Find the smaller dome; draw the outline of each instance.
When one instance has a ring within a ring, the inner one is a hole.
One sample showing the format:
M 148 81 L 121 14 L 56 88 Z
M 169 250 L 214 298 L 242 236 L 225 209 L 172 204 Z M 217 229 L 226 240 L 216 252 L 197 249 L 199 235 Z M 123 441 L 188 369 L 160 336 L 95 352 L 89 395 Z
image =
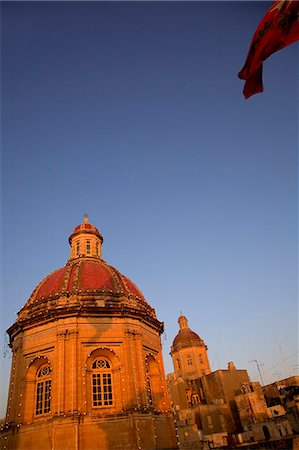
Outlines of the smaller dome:
M 200 345 L 204 345 L 202 340 L 197 333 L 196 333 L 189 329 L 190 330 L 180 330 L 173 342 L 173 347 L 178 346 L 179 344 L 184 347 L 192 346 L 196 344 L 194 343 L 199 343 Z
M 172 351 L 174 351 L 178 348 L 185 347 L 199 346 L 203 346 L 206 347 L 203 340 L 199 337 L 199 335 L 190 329 L 188 325 L 188 321 L 186 317 L 181 315 L 178 320 L 180 327 L 179 333 L 178 333 L 173 342 L 172 347 Z

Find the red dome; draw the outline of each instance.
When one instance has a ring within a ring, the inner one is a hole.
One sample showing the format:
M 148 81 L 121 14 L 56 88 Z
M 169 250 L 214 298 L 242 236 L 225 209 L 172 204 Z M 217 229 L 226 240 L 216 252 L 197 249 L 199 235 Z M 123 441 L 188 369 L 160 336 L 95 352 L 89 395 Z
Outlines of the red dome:
M 103 260 L 89 257 L 89 258 L 70 259 L 66 266 L 51 273 L 38 285 L 25 305 L 19 312 L 17 322 L 21 327 L 25 324 L 30 326 L 38 321 L 45 322 L 51 320 L 55 317 L 78 315 L 92 316 L 93 315 L 105 317 L 112 314 L 118 317 L 125 315 L 129 317 L 140 318 L 158 328 L 161 334 L 163 330 L 163 324 L 157 320 L 155 310 L 147 302 L 138 288 L 133 282 Z
M 175 338 L 172 345 L 172 351 L 175 351 L 180 348 L 184 347 L 201 346 L 205 346 L 204 342 L 199 336 L 199 335 L 191 330 L 188 325 L 188 321 L 186 317 L 182 315 L 179 316 L 178 322 L 180 327 L 180 331 L 179 332 Z
M 53 321 L 54 318 L 74 316 L 88 316 L 105 317 L 113 315 L 120 317 L 126 316 L 140 319 L 152 325 L 162 333 L 163 329 L 163 323 L 159 322 L 154 309 L 146 301 L 138 287 L 130 280 L 113 267 L 107 264 L 101 257 L 101 244 L 103 240 L 102 236 L 96 227 L 88 222 L 88 218 L 85 214 L 84 222 L 76 227 L 70 235 L 69 240 L 71 247 L 71 256 L 66 266 L 53 272 L 43 279 L 36 288 L 23 308 L 18 312 L 17 326 L 31 326 L 35 323 L 39 322 Z
M 173 347 L 177 347 L 179 345 L 183 347 L 187 347 L 195 345 L 204 345 L 204 343 L 197 333 L 193 332 L 190 328 L 186 329 L 181 329 L 175 338 L 173 342 Z
M 36 301 L 54 295 L 78 293 L 87 293 L 97 292 L 111 294 L 131 295 L 139 299 L 144 300 L 143 295 L 134 283 L 111 266 L 107 264 L 102 260 L 95 260 L 78 259 L 70 262 L 64 267 L 53 272 L 42 281 L 37 287 L 31 296 L 30 301 Z

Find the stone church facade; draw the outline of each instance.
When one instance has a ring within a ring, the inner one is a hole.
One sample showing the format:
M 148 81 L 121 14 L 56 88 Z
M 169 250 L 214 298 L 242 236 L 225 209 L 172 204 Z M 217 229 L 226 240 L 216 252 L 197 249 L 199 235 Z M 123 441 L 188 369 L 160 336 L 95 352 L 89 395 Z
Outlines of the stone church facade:
M 154 309 L 150 306 L 134 283 L 102 259 L 102 249 L 103 238 L 97 228 L 90 224 L 86 215 L 83 223 L 75 228 L 68 239 L 71 247 L 70 258 L 64 267 L 53 272 L 40 283 L 19 313 L 16 321 L 8 330 L 12 352 L 12 365 L 6 419 L 1 435 L 1 448 L 11 450 L 104 450 L 171 449 L 177 448 L 176 433 L 165 378 L 160 336 L 163 331 L 163 323 L 158 320 Z

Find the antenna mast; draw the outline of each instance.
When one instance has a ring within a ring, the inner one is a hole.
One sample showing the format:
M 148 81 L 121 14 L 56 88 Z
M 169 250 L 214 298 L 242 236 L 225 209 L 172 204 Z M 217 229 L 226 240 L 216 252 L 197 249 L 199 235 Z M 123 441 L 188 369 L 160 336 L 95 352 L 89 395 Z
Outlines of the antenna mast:
M 263 386 L 264 386 L 264 382 L 262 376 L 260 368 L 263 365 L 259 363 L 258 362 L 256 359 L 248 362 L 255 362 L 257 366 L 257 367 L 260 377 L 262 385 Z
M 278 340 L 276 333 L 274 333 L 275 339 L 278 346 L 283 359 L 282 360 L 282 361 L 284 364 L 286 371 L 286 375 L 288 376 L 292 375 L 291 374 L 290 366 L 289 368 L 287 361 L 286 363 L 287 358 L 286 358 L 282 348 Z

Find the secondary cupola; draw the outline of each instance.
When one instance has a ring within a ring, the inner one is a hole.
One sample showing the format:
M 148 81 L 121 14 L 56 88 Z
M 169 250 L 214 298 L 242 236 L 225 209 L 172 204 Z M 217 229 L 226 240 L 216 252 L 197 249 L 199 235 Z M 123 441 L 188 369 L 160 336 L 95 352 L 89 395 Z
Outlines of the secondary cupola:
M 173 342 L 171 349 L 171 354 L 175 371 L 176 377 L 182 377 L 182 379 L 196 379 L 211 372 L 207 351 L 207 347 L 204 342 L 197 333 L 190 329 L 187 318 L 181 314 L 178 320 L 180 329 Z

